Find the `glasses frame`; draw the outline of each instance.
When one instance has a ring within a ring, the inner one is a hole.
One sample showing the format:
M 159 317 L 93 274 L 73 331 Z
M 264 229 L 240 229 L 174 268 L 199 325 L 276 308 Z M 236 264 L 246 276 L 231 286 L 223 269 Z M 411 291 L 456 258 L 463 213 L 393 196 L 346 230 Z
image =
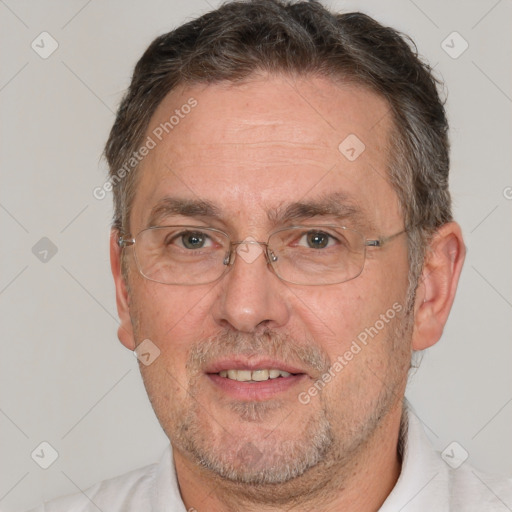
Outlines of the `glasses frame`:
M 294 225 L 281 228 L 270 233 L 266 242 L 262 242 L 254 240 L 231 241 L 229 234 L 216 228 L 190 225 L 175 225 L 151 226 L 140 231 L 134 236 L 129 234 L 119 236 L 117 242 L 120 248 L 123 249 L 135 245 L 138 237 L 144 232 L 152 230 L 171 228 L 183 228 L 210 231 L 218 233 L 225 236 L 229 243 L 229 247 L 226 255 L 223 260 L 224 270 L 216 279 L 209 281 L 198 283 L 167 283 L 150 278 L 143 273 L 137 256 L 137 252 L 134 250 L 134 256 L 137 268 L 140 274 L 146 279 L 150 281 L 165 285 L 188 286 L 194 286 L 214 283 L 223 277 L 231 268 L 234 265 L 236 257 L 236 247 L 245 244 L 259 245 L 264 247 L 264 252 L 268 266 L 277 278 L 284 282 L 302 286 L 324 286 L 344 283 L 352 280 L 358 277 L 362 272 L 364 268 L 366 260 L 366 247 L 382 248 L 386 244 L 401 235 L 408 232 L 407 227 L 391 235 L 371 239 L 367 239 L 360 231 L 345 226 L 329 224 L 318 225 Z M 273 253 L 269 243 L 271 238 L 275 235 L 281 232 L 296 229 L 306 229 L 311 230 L 317 228 L 323 228 L 347 230 L 354 232 L 361 236 L 364 243 L 364 247 L 363 260 L 361 268 L 357 275 L 337 282 L 331 283 L 306 284 L 290 281 L 280 276 L 273 265 L 277 258 Z

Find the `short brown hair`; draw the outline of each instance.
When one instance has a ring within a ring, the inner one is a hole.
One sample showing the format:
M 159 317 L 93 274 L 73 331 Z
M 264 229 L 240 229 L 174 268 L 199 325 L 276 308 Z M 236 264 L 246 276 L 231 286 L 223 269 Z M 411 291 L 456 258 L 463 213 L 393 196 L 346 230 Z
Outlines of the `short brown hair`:
M 114 195 L 114 228 L 126 234 L 137 178 L 136 168 L 120 180 L 117 173 L 142 143 L 151 118 L 160 103 L 168 93 L 179 85 L 244 80 L 259 72 L 292 74 L 296 76 L 320 75 L 357 83 L 367 87 L 388 101 L 395 128 L 390 145 L 389 178 L 397 193 L 409 233 L 409 254 L 412 282 L 416 282 L 422 267 L 426 240 L 438 227 L 452 219 L 450 195 L 448 189 L 449 158 L 448 127 L 443 104 L 440 100 L 431 68 L 419 58 L 413 43 L 393 29 L 383 26 L 368 16 L 359 12 L 340 14 L 330 12 L 318 2 L 293 2 L 278 0 L 229 1 L 219 8 L 185 24 L 153 41 L 136 66 L 130 86 L 120 106 L 105 149 Z

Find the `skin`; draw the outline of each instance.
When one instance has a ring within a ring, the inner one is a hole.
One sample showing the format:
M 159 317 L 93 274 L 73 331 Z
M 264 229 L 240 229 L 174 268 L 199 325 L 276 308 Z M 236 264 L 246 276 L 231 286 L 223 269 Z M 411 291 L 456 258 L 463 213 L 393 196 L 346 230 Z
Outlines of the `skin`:
M 119 339 L 130 351 L 148 337 L 162 352 L 150 366 L 140 366 L 145 385 L 159 421 L 171 441 L 181 494 L 186 506 L 200 511 L 257 510 L 378 510 L 398 480 L 401 462 L 397 447 L 403 399 L 412 350 L 425 350 L 439 340 L 451 307 L 464 258 L 464 246 L 459 226 L 450 222 L 439 229 L 431 242 L 411 317 L 404 316 L 408 282 L 407 236 L 402 235 L 380 248 L 368 248 L 363 273 L 353 280 L 329 286 L 300 286 L 282 282 L 269 269 L 262 256 L 249 263 L 239 256 L 228 272 L 213 284 L 190 286 L 165 285 L 147 280 L 136 270 L 132 248 L 126 249 L 127 283 L 121 271 L 121 252 L 112 233 L 111 258 L 120 320 Z M 365 89 L 317 77 L 298 80 L 282 76 L 259 76 L 240 84 L 197 85 L 175 90 L 164 99 L 151 120 L 147 135 L 192 96 L 199 103 L 143 160 L 130 219 L 132 235 L 147 227 L 151 208 L 165 197 L 210 201 L 218 207 L 219 217 L 180 216 L 160 219 L 159 224 L 189 224 L 215 227 L 228 233 L 235 242 L 250 237 L 265 242 L 270 232 L 287 224 L 274 223 L 267 215 L 295 201 L 320 200 L 331 192 L 343 193 L 362 215 L 342 221 L 331 216 L 301 219 L 300 224 L 336 223 L 358 228 L 369 240 L 400 232 L 404 226 L 397 196 L 387 179 L 388 139 L 392 125 L 386 101 Z M 266 357 L 291 364 L 303 374 L 290 387 L 266 396 L 257 393 L 243 400 L 215 384 L 206 372 L 217 360 L 236 357 L 247 363 Z M 396 303 L 403 308 L 306 406 L 298 400 L 367 327 L 371 326 Z M 355 134 L 367 147 L 352 163 L 337 148 L 348 134 Z M 296 469 L 292 477 L 286 476 L 285 465 Z M 263 473 L 274 484 L 258 481 Z M 199 464 L 199 459 L 209 461 L 209 468 Z

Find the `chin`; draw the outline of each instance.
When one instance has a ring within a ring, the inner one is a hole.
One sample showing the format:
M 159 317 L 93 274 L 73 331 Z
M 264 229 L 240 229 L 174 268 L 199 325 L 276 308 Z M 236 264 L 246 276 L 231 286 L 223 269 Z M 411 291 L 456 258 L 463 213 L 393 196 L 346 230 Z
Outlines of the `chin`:
M 286 483 L 304 474 L 313 467 L 326 460 L 333 444 L 333 436 L 329 422 L 325 418 L 317 419 L 311 417 L 302 421 L 287 422 L 287 417 L 278 413 L 279 418 L 275 418 L 279 404 L 260 403 L 235 404 L 228 415 L 236 414 L 236 418 L 221 425 L 200 406 L 182 419 L 181 423 L 170 437 L 174 447 L 183 453 L 196 464 L 219 477 L 226 482 L 256 486 Z

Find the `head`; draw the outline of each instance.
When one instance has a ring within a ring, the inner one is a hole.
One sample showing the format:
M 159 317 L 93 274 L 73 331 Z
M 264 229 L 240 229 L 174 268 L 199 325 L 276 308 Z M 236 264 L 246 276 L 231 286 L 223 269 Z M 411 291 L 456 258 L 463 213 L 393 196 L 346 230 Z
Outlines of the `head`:
M 332 465 L 348 466 L 386 423 L 399 417 L 412 352 L 427 348 L 439 339 L 453 300 L 464 253 L 460 230 L 452 220 L 448 182 L 449 163 L 446 116 L 431 72 L 401 35 L 360 13 L 332 14 L 315 2 L 233 1 L 156 39 L 138 62 L 128 91 L 120 107 L 106 147 L 115 203 L 111 253 L 121 325 L 118 337 L 131 350 L 147 338 L 161 351 L 158 359 L 140 369 L 155 412 L 180 457 L 223 480 L 245 485 L 286 484 L 311 476 L 321 486 L 322 476 Z M 299 285 L 282 280 L 263 252 L 245 260 L 235 247 L 255 248 L 255 244 L 235 246 L 225 272 L 213 282 L 163 284 L 141 276 L 133 247 L 119 248 L 118 236 L 134 235 L 151 226 L 183 225 L 220 230 L 234 241 L 267 241 L 269 234 L 291 226 L 342 226 L 358 232 L 367 240 L 389 240 L 380 247 L 367 246 L 362 272 L 341 283 Z M 236 384 L 223 371 L 252 371 L 249 383 Z M 270 368 L 289 372 L 293 375 L 252 383 Z

